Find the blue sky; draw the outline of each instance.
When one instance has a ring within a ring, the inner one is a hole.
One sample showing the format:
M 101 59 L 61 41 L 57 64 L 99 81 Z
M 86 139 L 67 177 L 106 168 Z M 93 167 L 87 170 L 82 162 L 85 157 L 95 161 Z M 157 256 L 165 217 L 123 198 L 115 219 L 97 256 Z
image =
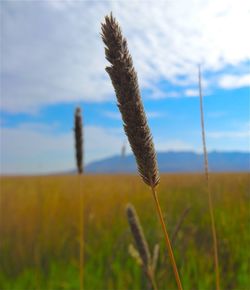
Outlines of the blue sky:
M 224 151 L 250 151 L 250 43 L 248 35 L 250 4 L 246 1 L 217 1 L 213 0 L 187 1 L 183 0 L 171 1 L 51 1 L 1 1 L 1 104 L 0 124 L 1 128 L 1 165 L 0 172 L 5 174 L 42 173 L 67 170 L 74 168 L 73 114 L 76 106 L 80 105 L 84 115 L 85 158 L 86 163 L 115 154 L 119 154 L 125 139 L 113 89 L 105 70 L 107 63 L 104 56 L 103 44 L 100 37 L 100 23 L 111 10 L 119 22 L 126 37 L 138 76 L 142 96 L 157 151 L 173 150 L 177 151 L 186 150 L 201 152 L 201 140 L 197 72 L 197 65 L 201 63 L 204 98 L 204 107 L 208 149 Z

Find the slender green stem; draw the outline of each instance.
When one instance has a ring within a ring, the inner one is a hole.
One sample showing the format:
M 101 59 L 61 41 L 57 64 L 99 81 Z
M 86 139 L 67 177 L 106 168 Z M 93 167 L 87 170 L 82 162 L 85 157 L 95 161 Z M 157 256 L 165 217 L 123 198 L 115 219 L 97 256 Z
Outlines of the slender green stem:
M 151 187 L 154 199 L 156 206 L 157 211 L 160 221 L 163 231 L 165 239 L 168 252 L 175 277 L 176 282 L 179 290 L 183 290 L 182 286 L 178 271 L 178 269 L 175 260 L 169 237 L 166 226 L 166 224 L 165 224 L 162 212 L 159 202 L 156 190 L 154 189 L 156 188 Z

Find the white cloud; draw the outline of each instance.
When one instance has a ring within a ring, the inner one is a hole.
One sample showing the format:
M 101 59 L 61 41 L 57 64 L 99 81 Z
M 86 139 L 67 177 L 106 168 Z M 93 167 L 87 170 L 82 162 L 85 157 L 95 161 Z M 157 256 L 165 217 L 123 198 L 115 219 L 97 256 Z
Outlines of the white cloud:
M 222 111 L 216 111 L 214 112 L 209 112 L 205 115 L 207 115 L 207 117 L 212 118 L 221 118 L 226 116 L 227 114 L 226 112 Z
M 33 174 L 55 172 L 63 172 L 75 168 L 74 143 L 74 139 L 73 132 L 58 133 L 58 123 L 47 125 L 39 123 L 23 123 L 14 128 L 3 127 L 0 132 L 0 154 L 1 158 L 0 167 L 0 174 L 21 174 L 28 173 Z M 126 139 L 122 128 L 106 128 L 98 126 L 86 126 L 84 129 L 85 159 L 85 163 L 104 158 L 120 153 L 122 145 Z M 235 150 L 250 151 L 250 127 L 248 122 L 239 128 L 239 130 L 217 131 L 207 131 L 208 150 Z M 196 151 L 200 150 L 199 138 L 190 138 L 186 140 L 159 135 L 154 136 L 154 140 L 155 146 L 157 151 Z M 132 153 L 128 144 L 127 149 L 128 154 Z
M 148 111 L 146 112 L 147 118 L 151 119 L 160 118 L 161 118 L 165 116 L 166 115 L 161 112 L 155 111 Z
M 234 151 L 250 151 L 250 122 L 248 121 L 246 122 L 239 122 L 231 123 L 231 128 L 226 129 L 222 130 L 209 131 L 206 133 L 208 146 L 209 150 L 213 150 Z
M 181 96 L 178 92 L 169 90 L 171 91 L 162 90 L 158 88 L 154 85 L 147 85 L 146 87 L 149 91 L 148 97 L 153 100 L 159 100 L 169 98 L 176 98 Z
M 221 139 L 219 138 L 228 139 L 228 138 L 230 139 L 247 138 L 250 138 L 250 133 L 250 131 L 215 131 L 211 132 L 208 132 L 207 135 L 210 138 L 216 138 Z M 250 139 L 249 139 L 249 143 L 250 141 Z
M 189 89 L 185 90 L 184 94 L 188 97 L 195 97 L 199 96 L 199 91 L 194 89 Z
M 104 111 L 103 114 L 104 116 L 114 120 L 121 120 L 121 114 L 119 112 L 109 111 Z
M 219 86 L 226 89 L 230 89 L 244 87 L 250 87 L 250 74 L 247 74 L 243 75 L 224 75 L 220 78 L 218 82 Z
M 110 100 L 114 95 L 110 81 L 104 69 L 107 63 L 104 57 L 103 45 L 99 34 L 100 30 L 100 21 L 112 10 L 122 26 L 124 34 L 127 38 L 139 79 L 141 88 L 152 89 L 152 98 L 159 98 L 170 97 L 177 93 L 157 88 L 159 81 L 166 80 L 171 83 L 177 85 L 189 86 L 197 83 L 197 64 L 202 63 L 203 69 L 210 72 L 222 70 L 229 66 L 237 67 L 241 74 L 241 64 L 249 60 L 250 42 L 248 35 L 249 19 L 249 0 L 222 0 L 188 1 L 184 0 L 151 2 L 139 1 L 117 1 L 54 1 L 50 1 L 4 2 L 1 6 L 2 10 L 1 15 L 3 23 L 1 35 L 2 41 L 2 96 L 1 105 L 3 110 L 10 112 L 24 112 L 33 113 L 43 106 L 57 103 L 86 101 L 91 102 L 99 102 Z M 245 81 L 239 81 L 238 86 L 245 85 Z
M 248 133 L 244 132 L 239 132 L 239 133 L 232 131 L 228 131 L 224 132 L 222 131 L 220 132 L 211 132 L 212 134 L 211 136 L 208 132 L 207 137 L 207 147 L 209 151 L 215 151 L 213 150 L 220 151 L 235 151 L 250 152 L 250 138 Z
M 111 119 L 118 120 L 122 121 L 121 116 L 120 112 L 109 111 L 105 111 L 104 110 L 103 115 Z M 165 116 L 166 115 L 161 112 L 155 111 L 146 111 L 147 118 L 150 119 L 161 118 Z
M 47 126 L 39 124 L 21 124 L 16 128 L 2 128 L 0 132 L 1 133 L 0 144 L 1 162 L 0 173 L 8 174 L 9 173 L 21 174 L 28 173 L 34 174 L 38 173 L 61 172 L 75 168 L 74 141 L 73 131 L 69 133 L 56 133 L 53 127 L 56 127 L 56 124 Z M 107 157 L 114 154 L 119 154 L 124 140 L 124 136 L 122 130 L 114 129 L 110 129 L 94 126 L 86 126 L 84 133 L 86 139 L 85 146 L 85 163 Z
M 50 129 L 43 131 L 42 129 L 39 133 L 40 124 L 36 130 L 35 127 L 25 129 L 25 125 L 21 128 L 1 128 L 1 173 L 37 173 L 59 171 L 63 171 L 70 168 L 73 168 L 74 164 L 73 139 L 72 134 L 69 133 L 57 135 L 50 131 Z
M 194 145 L 191 144 L 183 141 L 181 140 L 169 140 L 165 141 L 159 140 L 156 139 L 155 146 L 157 151 L 195 151 L 195 149 Z
M 88 126 L 85 128 L 86 140 L 86 159 L 87 157 L 86 163 L 94 160 L 98 160 L 115 154 L 119 154 L 125 137 L 122 128 L 107 128 L 95 126 Z
M 49 4 L 50 5 L 55 9 L 62 10 L 70 8 L 74 3 L 74 1 L 70 0 L 47 0 Z
M 73 132 L 60 133 L 56 132 L 57 124 L 46 125 L 39 123 L 23 123 L 15 128 L 2 128 L 0 132 L 1 136 L 0 149 L 1 162 L 0 163 L 0 174 L 36 174 L 58 172 L 65 172 L 75 168 L 74 143 L 74 137 Z M 107 128 L 96 126 L 86 126 L 84 129 L 85 150 L 84 157 L 86 163 L 119 154 L 126 138 L 122 128 Z M 181 140 L 175 139 L 165 141 L 161 138 L 155 138 L 156 151 L 165 151 L 170 150 L 175 151 L 190 150 L 194 151 L 194 146 Z M 126 140 L 127 148 L 127 154 L 131 154 L 130 146 Z
M 227 130 L 208 131 L 207 134 L 207 136 L 211 139 L 230 139 L 246 141 L 249 145 L 250 147 L 250 121 L 244 122 L 238 121 L 231 123 L 231 128 L 230 128 Z

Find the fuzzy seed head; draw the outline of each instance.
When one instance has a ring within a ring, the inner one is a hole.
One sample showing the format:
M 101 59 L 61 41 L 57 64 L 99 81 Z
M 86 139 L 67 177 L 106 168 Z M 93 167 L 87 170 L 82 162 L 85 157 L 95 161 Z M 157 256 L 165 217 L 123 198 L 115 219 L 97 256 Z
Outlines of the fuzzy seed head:
M 149 248 L 143 232 L 143 229 L 141 225 L 135 209 L 132 205 L 128 204 L 126 209 L 127 217 L 128 221 L 136 246 L 139 253 L 145 269 L 149 268 L 151 262 L 151 258 Z
M 139 173 L 145 183 L 153 188 L 156 187 L 160 180 L 159 175 L 156 154 L 151 133 L 148 124 L 141 97 L 138 84 L 137 75 L 133 65 L 133 61 L 128 49 L 126 40 L 122 35 L 121 28 L 115 19 L 112 15 L 106 16 L 103 24 L 102 25 L 102 38 L 105 45 L 105 51 L 106 59 L 112 64 L 105 69 L 109 75 L 116 93 L 117 100 L 117 104 L 122 116 L 125 132 L 128 138 L 132 150 L 135 156 Z
M 83 137 L 82 130 L 83 132 L 82 118 L 81 111 L 80 107 L 77 107 L 75 111 L 74 131 L 75 137 L 75 146 L 76 160 L 78 173 L 81 174 L 83 171 Z

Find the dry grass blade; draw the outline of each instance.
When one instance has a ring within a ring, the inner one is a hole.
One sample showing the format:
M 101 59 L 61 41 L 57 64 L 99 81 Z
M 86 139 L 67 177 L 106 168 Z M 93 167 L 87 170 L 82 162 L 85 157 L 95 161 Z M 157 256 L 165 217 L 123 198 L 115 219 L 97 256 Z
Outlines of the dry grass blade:
M 78 174 L 83 172 L 83 137 L 82 130 L 83 132 L 82 120 L 81 111 L 80 107 L 77 107 L 75 111 L 74 131 L 75 135 L 75 146 L 76 158 Z
M 212 233 L 213 238 L 214 258 L 215 265 L 216 283 L 216 290 L 220 290 L 220 281 L 219 268 L 218 251 L 217 238 L 216 231 L 214 214 L 213 209 L 213 205 L 212 196 L 210 188 L 209 178 L 208 163 L 208 159 L 206 145 L 205 131 L 204 120 L 203 104 L 202 97 L 201 73 L 200 67 L 199 65 L 198 70 L 199 89 L 200 103 L 201 122 L 202 134 L 203 149 L 204 157 L 204 163 L 206 182 L 208 197 L 209 209 L 211 221 Z
M 133 245 L 134 244 L 129 244 L 128 251 L 130 255 L 136 262 L 139 266 L 143 266 L 143 262 L 141 258 L 139 253 Z
M 156 244 L 154 247 L 153 253 L 152 264 L 152 268 L 154 273 L 155 273 L 159 257 L 159 253 L 160 249 L 159 244 Z
M 155 282 L 153 269 L 152 268 L 152 264 L 151 257 L 148 245 L 144 235 L 143 229 L 141 225 L 135 209 L 132 205 L 128 204 L 126 210 L 129 225 L 138 251 L 143 264 L 142 265 L 144 271 L 152 288 L 155 290 L 157 290 L 156 282 Z
M 135 242 L 137 247 L 137 249 L 143 262 L 143 264 L 146 269 L 150 266 L 151 262 L 151 257 L 148 245 L 144 235 L 143 230 L 136 212 L 133 206 L 129 204 L 126 209 L 127 216 L 131 231 Z
M 102 38 L 106 46 L 105 50 L 106 58 L 111 64 L 106 70 L 110 77 L 116 93 L 119 109 L 121 113 L 124 124 L 124 129 L 127 136 L 133 152 L 136 158 L 139 173 L 146 184 L 152 187 L 156 187 L 159 182 L 159 176 L 155 150 L 151 134 L 147 122 L 146 116 L 142 102 L 137 79 L 137 75 L 134 68 L 131 56 L 128 50 L 126 39 L 122 35 L 121 30 L 118 24 L 111 14 L 110 16 L 106 16 L 105 21 L 102 25 Z

